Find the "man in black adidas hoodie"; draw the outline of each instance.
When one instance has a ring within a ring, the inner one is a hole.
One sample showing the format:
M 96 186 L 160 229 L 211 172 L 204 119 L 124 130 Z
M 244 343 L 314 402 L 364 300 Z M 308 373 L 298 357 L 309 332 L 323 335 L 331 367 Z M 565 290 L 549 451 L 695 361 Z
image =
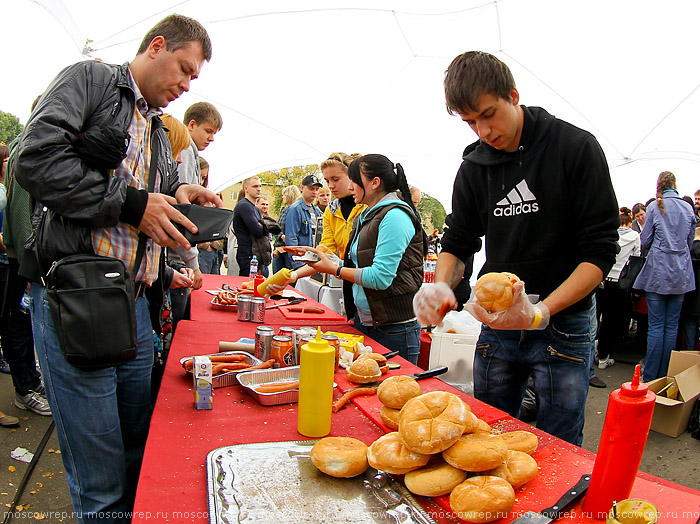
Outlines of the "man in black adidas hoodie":
M 486 240 L 486 261 L 480 274 L 495 271 L 515 272 L 527 288 L 527 293 L 539 297 L 531 304 L 522 288 L 508 311 L 491 315 L 474 303 L 466 306 L 483 325 L 474 362 L 474 396 L 517 417 L 529 374 L 533 375 L 538 396 L 537 427 L 576 445 L 581 445 L 588 386 L 592 336 L 589 315 L 591 295 L 615 262 L 618 220 L 618 207 L 604 154 L 594 136 L 550 115 L 543 108 L 519 106 L 519 95 L 509 68 L 494 56 L 481 52 L 468 52 L 456 58 L 445 73 L 445 89 L 448 111 L 461 117 L 481 139 L 467 147 L 453 188 L 452 223 L 443 238 L 435 275 L 436 285 L 427 287 L 416 295 L 414 306 L 420 324 L 434 324 L 440 321 L 438 310 L 445 301 L 454 306 L 455 300 L 452 290 L 463 273 L 463 261 L 480 249 L 482 236 Z

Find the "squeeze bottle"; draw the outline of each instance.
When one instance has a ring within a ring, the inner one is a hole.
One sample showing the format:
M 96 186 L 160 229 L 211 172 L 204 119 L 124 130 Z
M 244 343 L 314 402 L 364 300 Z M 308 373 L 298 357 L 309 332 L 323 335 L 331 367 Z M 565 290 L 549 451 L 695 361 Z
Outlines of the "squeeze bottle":
M 613 505 L 613 501 L 622 501 L 629 497 L 639 467 L 650 428 L 656 396 L 645 383 L 640 382 L 640 366 L 636 365 L 632 382 L 627 382 L 610 394 L 605 420 L 589 487 L 583 503 L 583 513 L 598 519 L 605 519 Z
M 261 274 L 259 273 L 255 276 L 254 281 L 254 296 L 258 297 L 262 296 L 264 296 L 259 293 L 259 286 L 265 281 L 265 277 Z
M 273 275 L 267 278 L 265 281 L 258 285 L 256 289 L 260 296 L 263 296 L 267 294 L 267 289 L 268 285 L 279 285 L 283 286 L 294 280 L 292 275 L 293 271 L 287 268 L 283 268 Z
M 321 338 L 321 331 L 319 326 L 316 337 L 300 347 L 300 367 L 298 409 L 298 433 L 308 437 L 323 437 L 330 434 L 333 396 L 333 383 L 335 364 L 335 348 L 325 340 Z

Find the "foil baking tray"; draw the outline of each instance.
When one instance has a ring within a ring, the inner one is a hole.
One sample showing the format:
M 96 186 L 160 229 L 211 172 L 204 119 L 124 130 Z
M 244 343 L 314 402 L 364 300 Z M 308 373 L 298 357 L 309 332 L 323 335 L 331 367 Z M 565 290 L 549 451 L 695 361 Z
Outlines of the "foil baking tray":
M 209 520 L 210 524 L 312 524 L 340 522 L 350 524 L 395 524 L 395 520 L 387 514 L 386 508 L 363 486 L 364 475 L 348 479 L 335 478 L 324 474 L 314 467 L 309 458 L 294 455 L 308 455 L 315 441 L 294 441 L 235 445 L 218 448 L 210 452 L 207 457 L 207 477 Z M 425 522 L 435 524 L 433 520 L 402 484 L 397 482 L 395 488 L 404 498 L 406 502 L 418 511 Z
M 244 369 L 239 371 L 233 371 L 213 376 L 212 379 L 212 384 L 213 388 L 217 388 L 229 386 L 234 386 L 239 384 L 238 375 L 246 371 Z M 249 353 L 242 351 L 225 351 L 212 354 L 202 355 L 201 356 L 213 357 L 216 356 L 241 354 L 246 356 L 244 362 L 252 366 L 262 364 L 262 361 L 253 356 Z M 193 357 L 194 356 L 182 357 L 179 362 L 182 365 L 184 361 Z M 187 374 L 192 375 L 191 371 L 185 370 Z
M 212 309 L 217 310 L 235 312 L 237 312 L 238 308 L 237 304 L 221 304 L 216 301 L 218 297 L 214 297 L 210 302 Z
M 255 387 L 265 384 L 281 382 L 290 382 L 299 380 L 299 366 L 290 366 L 282 368 L 260 370 L 246 371 L 240 373 L 237 378 L 244 391 L 250 395 L 260 404 L 264 406 L 278 405 L 298 402 L 299 389 L 276 393 L 260 393 L 255 391 Z

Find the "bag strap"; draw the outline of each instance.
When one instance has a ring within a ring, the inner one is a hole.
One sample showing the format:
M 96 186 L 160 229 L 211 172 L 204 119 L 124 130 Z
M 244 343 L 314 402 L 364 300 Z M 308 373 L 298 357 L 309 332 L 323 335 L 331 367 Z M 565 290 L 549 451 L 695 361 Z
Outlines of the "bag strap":
M 156 120 L 151 124 L 154 125 L 151 136 L 151 158 L 149 170 L 148 193 L 154 193 L 155 182 L 157 171 L 157 159 L 160 153 L 160 140 L 152 140 L 155 136 L 155 130 L 158 128 Z M 139 235 L 139 241 L 136 254 L 135 263 L 133 271 L 133 277 L 135 278 L 138 272 L 145 251 L 146 243 L 148 238 L 144 233 L 140 232 Z

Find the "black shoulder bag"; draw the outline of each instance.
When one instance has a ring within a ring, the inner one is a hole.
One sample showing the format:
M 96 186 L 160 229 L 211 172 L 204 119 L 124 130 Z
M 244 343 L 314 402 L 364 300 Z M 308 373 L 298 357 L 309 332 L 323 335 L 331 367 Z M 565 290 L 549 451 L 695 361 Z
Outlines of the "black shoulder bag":
M 619 287 L 624 290 L 628 291 L 632 290 L 635 282 L 644 265 L 646 258 L 642 256 L 631 255 L 626 263 L 621 270 L 618 281 Z
M 60 346 L 67 362 L 81 368 L 94 370 L 125 363 L 136 358 L 138 351 L 135 306 L 134 278 L 120 259 L 92 254 L 74 254 L 55 261 L 44 277 L 38 249 L 42 239 L 37 236 L 35 251 L 45 287 L 51 315 Z M 158 153 L 158 141 L 154 140 L 149 173 L 149 193 L 154 191 Z M 145 249 L 147 238 L 142 232 L 139 236 L 133 276 L 137 274 Z M 46 220 L 46 207 L 41 220 Z M 39 232 L 43 229 L 40 224 Z

